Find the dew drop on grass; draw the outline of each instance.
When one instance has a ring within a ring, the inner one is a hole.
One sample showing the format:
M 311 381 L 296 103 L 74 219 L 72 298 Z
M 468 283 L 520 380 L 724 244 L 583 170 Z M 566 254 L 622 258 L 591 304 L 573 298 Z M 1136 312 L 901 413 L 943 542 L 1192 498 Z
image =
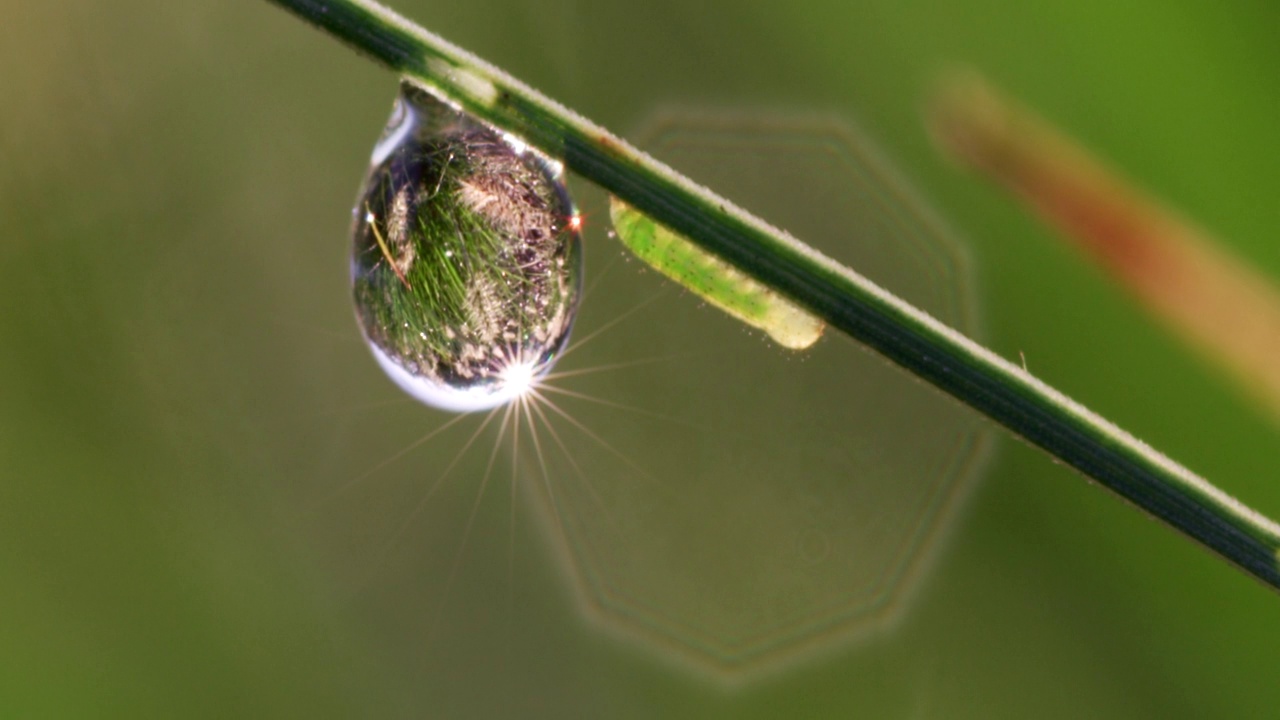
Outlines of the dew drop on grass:
M 406 80 L 402 85 L 386 129 L 373 151 L 370 168 L 354 209 L 351 273 L 356 315 L 374 356 L 391 378 L 414 398 L 441 409 L 464 412 L 496 407 L 517 398 L 533 380 L 547 372 L 567 341 L 576 312 L 581 285 L 582 253 L 573 204 L 564 185 L 562 166 Z

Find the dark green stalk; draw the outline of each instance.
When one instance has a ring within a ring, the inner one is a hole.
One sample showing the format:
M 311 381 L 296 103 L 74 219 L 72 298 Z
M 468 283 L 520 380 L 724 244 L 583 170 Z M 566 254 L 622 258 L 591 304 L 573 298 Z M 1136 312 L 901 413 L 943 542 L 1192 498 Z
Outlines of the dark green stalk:
M 518 136 L 651 217 L 744 271 L 914 374 L 962 401 L 1276 589 L 1280 589 L 1280 527 L 1122 430 L 875 284 L 695 184 L 595 125 L 488 64 L 369 0 L 271 0 L 391 69 L 435 89 L 490 124 Z

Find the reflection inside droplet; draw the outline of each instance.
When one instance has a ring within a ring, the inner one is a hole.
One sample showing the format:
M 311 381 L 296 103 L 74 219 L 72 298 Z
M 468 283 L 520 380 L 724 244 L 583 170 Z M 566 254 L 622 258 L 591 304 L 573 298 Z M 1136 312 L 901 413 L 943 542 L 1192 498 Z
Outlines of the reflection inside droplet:
M 498 406 L 519 397 L 536 378 L 547 372 L 568 339 L 579 297 L 582 256 L 574 208 L 563 183 L 561 167 L 512 138 L 455 109 L 423 89 L 405 81 L 387 126 L 372 153 L 372 166 L 355 206 L 351 273 L 357 318 L 379 364 L 401 388 L 424 403 L 450 411 L 474 411 Z

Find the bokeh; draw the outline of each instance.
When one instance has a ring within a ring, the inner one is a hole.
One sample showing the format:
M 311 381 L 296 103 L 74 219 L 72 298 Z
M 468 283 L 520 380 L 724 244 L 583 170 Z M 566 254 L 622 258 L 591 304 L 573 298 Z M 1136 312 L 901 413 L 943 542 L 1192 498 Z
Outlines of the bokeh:
M 346 273 L 351 202 L 396 90 L 396 78 L 266 3 L 0 2 L 0 512 L 0 716 L 743 717 L 1235 717 L 1261 714 L 1280 700 L 1273 659 L 1280 640 L 1276 595 L 1019 442 L 1007 440 L 965 489 L 900 614 L 851 641 L 827 644 L 733 684 L 617 629 L 585 603 L 550 492 L 512 477 L 541 478 L 526 432 L 514 467 L 492 424 L 463 447 L 482 420 L 470 417 L 400 454 L 450 419 L 404 399 L 373 364 L 353 321 Z M 862 127 L 965 245 L 984 341 L 1271 516 L 1280 515 L 1276 428 L 1017 205 L 937 158 L 920 118 L 939 72 L 972 64 L 1279 278 L 1276 140 L 1276 10 L 1250 2 L 647 2 L 402 0 L 397 9 L 632 140 L 660 108 L 716 108 L 843 118 Z M 699 401 L 741 400 L 759 388 L 704 383 L 782 377 L 813 395 L 851 391 L 825 353 L 860 351 L 828 336 L 807 357 L 792 358 L 673 288 L 568 357 L 580 367 L 655 357 L 658 363 L 579 377 L 592 397 L 696 423 Z M 618 318 L 660 282 L 605 238 L 603 198 L 577 181 L 588 217 L 588 296 L 578 335 Z M 579 400 L 574 413 L 644 468 L 715 466 L 706 442 L 652 449 L 635 414 Z M 826 429 L 778 422 L 768 438 L 803 467 L 838 467 L 852 452 Z M 734 364 L 687 377 L 680 358 L 699 354 L 705 326 L 735 348 Z M 553 424 L 588 466 L 626 464 L 563 419 Z M 674 508 L 698 494 L 697 486 L 667 495 Z M 492 456 L 487 493 L 476 500 Z

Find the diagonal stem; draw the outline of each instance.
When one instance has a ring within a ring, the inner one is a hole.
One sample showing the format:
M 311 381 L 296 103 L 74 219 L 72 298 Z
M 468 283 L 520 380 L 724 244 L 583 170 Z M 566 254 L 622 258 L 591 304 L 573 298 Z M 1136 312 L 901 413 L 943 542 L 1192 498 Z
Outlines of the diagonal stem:
M 563 161 L 566 167 L 808 309 L 823 320 L 985 415 L 1276 589 L 1280 589 L 1280 527 L 1180 465 L 1015 366 L 866 279 L 685 178 L 572 111 L 547 98 L 498 69 L 369 0 L 269 0 L 345 42 L 390 69 L 440 92 L 470 113 Z

